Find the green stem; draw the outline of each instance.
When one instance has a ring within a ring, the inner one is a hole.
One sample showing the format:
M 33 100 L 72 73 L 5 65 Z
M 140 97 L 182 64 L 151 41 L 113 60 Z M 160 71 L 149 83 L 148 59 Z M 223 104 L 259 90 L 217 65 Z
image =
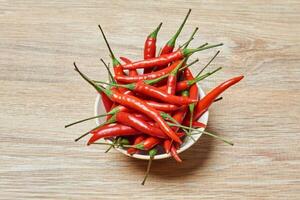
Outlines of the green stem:
M 188 83 L 189 87 L 190 86 L 208 77 L 212 75 L 218 71 L 222 69 L 222 67 L 220 67 L 215 70 L 211 72 L 209 72 L 201 76 L 199 76 L 193 79 L 194 80 L 189 80 Z
M 67 125 L 65 125 L 65 128 L 72 126 L 76 124 L 81 123 L 85 121 L 88 121 L 89 120 L 98 118 L 103 117 L 109 115 L 107 113 L 105 114 L 99 115 L 87 118 L 74 122 Z
M 162 25 L 162 21 L 158 26 L 153 32 L 149 34 L 148 38 L 151 38 L 156 39 L 157 37 L 157 35 Z
M 223 97 L 220 97 L 216 99 L 215 98 L 214 102 L 217 102 L 223 99 Z
M 141 184 L 144 185 L 146 181 L 148 176 L 149 176 L 150 171 L 152 162 L 154 158 L 157 153 L 157 150 L 155 149 L 151 149 L 149 152 L 150 159 L 148 163 L 146 173 L 144 178 Z
M 169 125 L 174 126 L 181 127 L 179 128 L 186 129 L 191 129 L 193 131 L 205 134 L 220 140 L 228 144 L 233 146 L 234 144 L 231 142 L 221 137 L 214 134 L 210 133 L 206 131 L 201 131 L 197 129 L 187 127 L 187 126 L 180 125 L 175 123 L 170 123 L 168 122 Z
M 184 55 L 186 56 L 190 56 L 192 54 L 196 52 L 201 51 L 208 49 L 213 48 L 220 46 L 221 46 L 224 44 L 222 43 L 214 45 L 212 45 L 203 47 L 199 47 L 195 49 L 184 49 L 182 50 Z
M 198 30 L 200 28 L 196 27 L 189 39 L 186 43 L 187 44 L 183 45 L 183 49 L 187 48 L 190 43 L 194 38 L 194 36 Z
M 110 78 L 112 81 L 112 83 L 116 83 L 116 82 L 111 71 L 108 66 L 104 61 L 102 58 L 100 59 L 101 61 L 104 65 L 108 73 Z
M 191 10 L 190 8 L 184 20 L 175 34 L 167 43 L 168 46 L 173 47 L 175 46 L 176 40 L 181 32 L 191 12 Z
M 79 141 L 81 139 L 89 134 L 90 134 L 90 132 L 95 130 L 101 127 L 103 125 L 101 124 L 99 125 L 93 129 L 83 134 L 82 135 L 75 139 L 75 142 Z
M 98 86 L 91 80 L 79 70 L 78 66 L 77 68 L 75 61 L 74 63 L 75 71 L 77 71 L 84 80 L 85 80 L 91 85 L 99 92 L 104 92 L 109 98 L 112 94 L 112 92 L 111 91 L 104 88 L 100 86 Z
M 110 53 L 111 59 L 112 57 L 113 67 L 114 67 L 118 65 L 121 65 L 119 61 L 118 61 L 114 55 L 110 46 L 107 39 L 101 26 L 102 25 L 98 25 L 99 28 L 106 44 L 106 46 L 107 46 Z
M 210 60 L 204 67 L 205 68 L 201 68 L 203 69 L 196 75 L 196 77 L 200 75 L 211 63 L 218 55 L 220 52 L 220 50 L 218 51 L 217 52 Z

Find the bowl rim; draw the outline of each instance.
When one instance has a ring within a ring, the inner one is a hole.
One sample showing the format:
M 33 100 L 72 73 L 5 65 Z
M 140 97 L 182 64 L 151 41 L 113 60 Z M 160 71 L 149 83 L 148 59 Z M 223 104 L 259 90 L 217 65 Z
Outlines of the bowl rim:
M 190 136 L 194 138 L 194 140 L 188 137 L 186 137 L 185 141 L 184 141 L 182 146 L 177 150 L 178 155 L 179 154 L 190 148 L 192 146 L 198 141 L 203 133 L 198 134 Z M 149 155 L 135 154 L 132 155 L 128 154 L 126 150 L 122 148 L 114 148 L 118 151 L 124 154 L 129 157 L 136 158 L 136 159 L 149 160 L 150 156 Z M 102 106 L 103 109 L 103 104 L 101 100 L 101 95 L 97 94 L 94 107 L 95 108 L 94 112 L 96 116 L 97 115 L 101 114 L 100 112 Z M 209 116 L 209 112 L 207 110 L 198 120 L 198 122 L 200 122 L 206 125 L 207 125 L 208 120 Z M 155 160 L 164 159 L 171 157 L 171 153 L 163 153 L 165 154 L 160 154 L 155 156 L 154 158 Z M 205 95 L 205 93 L 201 87 L 199 83 L 197 83 L 197 85 L 199 92 L 199 99 L 202 99 Z M 102 119 L 98 118 L 95 119 L 97 126 L 101 124 L 101 120 Z M 204 128 L 197 128 L 198 130 L 203 131 L 206 129 Z M 107 142 L 112 144 L 112 140 L 104 140 Z

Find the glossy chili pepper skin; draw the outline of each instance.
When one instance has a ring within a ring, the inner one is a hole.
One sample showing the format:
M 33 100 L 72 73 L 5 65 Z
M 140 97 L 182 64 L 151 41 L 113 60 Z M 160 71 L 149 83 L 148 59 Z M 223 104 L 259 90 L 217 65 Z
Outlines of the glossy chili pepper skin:
M 156 53 L 156 41 L 157 35 L 162 25 L 162 23 L 160 23 L 158 27 L 151 33 L 148 35 L 145 41 L 144 48 L 144 59 L 147 59 L 155 57 Z
M 171 149 L 172 143 L 170 140 L 164 140 L 163 145 L 163 147 L 166 153 L 169 153 Z
M 113 103 L 105 93 L 101 92 L 100 93 L 102 101 L 103 104 L 106 112 L 108 112 L 111 108 L 113 104 Z
M 133 145 L 136 145 L 142 142 L 146 137 L 143 135 L 139 135 L 141 136 L 136 136 L 136 138 L 134 140 Z M 131 147 L 127 149 L 127 153 L 131 155 L 139 152 L 139 150 L 135 148 Z
M 206 125 L 202 123 L 197 121 L 193 121 L 192 123 L 192 127 L 195 128 L 205 128 L 206 126 Z M 185 126 L 189 126 L 190 124 L 189 119 L 185 119 L 182 124 Z
M 125 95 L 118 92 L 113 92 L 110 97 L 112 101 L 116 102 L 127 107 L 138 111 L 144 114 L 152 119 L 157 122 L 162 131 L 175 141 L 179 143 L 182 143 L 180 139 L 164 120 L 160 115 L 159 111 L 149 106 L 142 100 L 136 97 L 129 95 Z
M 177 152 L 177 150 L 173 144 L 171 147 L 170 153 L 171 152 L 172 157 L 178 162 L 182 162 L 182 161 Z
M 171 62 L 184 58 L 185 56 L 184 52 L 182 50 L 178 50 L 169 54 L 161 55 L 160 57 L 150 58 L 150 59 L 133 62 L 129 64 L 126 64 L 122 67 L 125 69 L 131 69 L 146 68 L 158 66 L 164 66 L 170 63 Z
M 93 143 L 102 138 L 106 138 L 120 136 L 138 135 L 141 134 L 139 131 L 128 126 L 120 124 L 107 124 L 109 125 L 105 125 L 95 130 L 91 131 L 91 135 L 92 134 L 94 135 L 89 139 L 88 144 L 89 145 Z
M 167 74 L 174 70 L 180 62 L 181 61 L 175 61 L 174 63 L 167 67 L 158 71 L 153 72 L 151 73 L 143 74 L 136 76 L 129 76 L 121 75 L 115 76 L 115 79 L 121 82 L 126 83 L 133 83 L 144 80 L 149 80 L 158 78 Z
M 172 115 L 173 119 L 177 121 L 177 123 L 182 124 L 183 120 L 184 120 L 188 110 L 188 106 L 186 105 L 184 106 L 182 106 L 182 108 L 178 110 Z M 185 97 L 189 95 L 188 91 L 183 91 L 182 94 L 182 96 L 186 96 Z M 172 127 L 172 128 L 176 133 L 179 129 L 179 127 Z
M 129 71 L 129 77 L 137 76 L 138 74 L 137 70 L 136 69 L 132 69 L 130 70 Z M 132 63 L 132 61 L 125 57 L 120 57 L 121 60 L 126 64 Z
M 155 87 L 144 83 L 145 82 L 140 81 L 135 84 L 134 91 L 160 100 L 167 103 L 180 105 L 184 105 L 197 102 L 197 101 L 191 99 L 187 97 L 177 96 L 168 94 L 165 92 Z
M 116 121 L 125 125 L 132 127 L 145 134 L 146 134 L 157 137 L 167 139 L 168 137 L 165 133 L 158 128 L 154 127 L 150 125 L 145 121 L 141 119 L 136 117 L 133 115 L 129 113 L 124 112 L 120 112 L 115 115 L 115 117 Z
M 219 95 L 223 92 L 228 88 L 242 80 L 244 76 L 239 76 L 228 80 L 219 85 L 209 92 L 205 97 L 200 100 L 199 101 L 196 106 L 195 113 L 193 119 L 195 121 L 199 119 L 202 115 Z
M 189 89 L 189 96 L 190 98 L 198 100 L 199 95 L 198 92 L 198 88 L 196 84 L 194 84 L 190 86 Z M 186 68 L 184 71 L 184 76 L 186 79 L 187 80 L 194 80 L 194 77 L 192 73 L 189 68 Z
M 160 143 L 161 140 L 159 138 L 153 137 L 149 137 L 147 138 L 143 141 L 140 143 L 136 145 L 139 149 L 145 150 L 149 150 L 156 146 L 156 145 Z
M 169 75 L 167 81 L 167 87 L 166 91 L 168 94 L 175 95 L 176 91 L 177 77 L 178 70 L 176 67 Z M 187 67 L 186 69 L 188 69 Z

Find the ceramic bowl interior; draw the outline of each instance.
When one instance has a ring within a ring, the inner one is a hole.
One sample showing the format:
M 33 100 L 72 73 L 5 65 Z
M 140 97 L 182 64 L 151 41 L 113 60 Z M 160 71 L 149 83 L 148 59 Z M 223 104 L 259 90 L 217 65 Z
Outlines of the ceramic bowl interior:
M 200 133 L 198 134 L 192 135 L 191 137 L 185 137 L 185 138 L 182 145 L 181 146 L 178 150 L 178 154 L 181 153 L 189 148 L 195 143 L 198 141 L 202 134 Z M 115 148 L 119 151 L 127 156 L 139 159 L 148 160 L 150 159 L 150 156 L 145 154 L 139 153 L 131 155 L 127 153 L 126 149 L 120 148 Z M 101 96 L 97 95 L 95 103 L 95 115 L 99 115 L 105 113 L 103 103 L 102 105 Z M 208 121 L 208 118 L 209 114 L 207 110 L 201 117 L 198 121 L 206 125 Z M 170 153 L 166 154 L 167 153 L 163 153 L 156 155 L 154 159 L 163 159 L 171 157 Z M 199 97 L 200 99 L 204 97 L 205 95 L 204 91 L 202 89 L 198 83 L 199 93 Z M 97 120 L 96 118 L 96 124 L 99 125 L 104 122 L 102 118 L 98 118 Z M 197 129 L 203 132 L 205 128 L 199 128 Z M 111 143 L 113 143 L 109 140 L 106 140 L 106 142 Z M 192 134 L 194 133 L 198 133 L 196 132 L 192 132 Z M 163 152 L 162 150 L 158 152 Z

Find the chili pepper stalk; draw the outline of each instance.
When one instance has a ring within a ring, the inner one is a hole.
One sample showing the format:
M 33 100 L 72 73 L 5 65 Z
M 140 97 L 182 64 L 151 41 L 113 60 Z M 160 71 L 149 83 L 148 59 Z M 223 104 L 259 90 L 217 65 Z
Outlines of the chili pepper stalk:
M 147 167 L 146 173 L 144 178 L 141 184 L 144 185 L 147 179 L 147 178 L 149 175 L 152 163 L 152 162 L 154 158 L 157 153 L 157 150 L 155 149 L 153 149 L 149 151 L 149 155 L 150 157 Z
M 191 10 L 190 8 L 185 18 L 184 19 L 184 20 L 175 34 L 166 44 L 162 50 L 161 53 L 161 55 L 171 53 L 173 51 L 176 41 L 184 26 L 191 12 Z

